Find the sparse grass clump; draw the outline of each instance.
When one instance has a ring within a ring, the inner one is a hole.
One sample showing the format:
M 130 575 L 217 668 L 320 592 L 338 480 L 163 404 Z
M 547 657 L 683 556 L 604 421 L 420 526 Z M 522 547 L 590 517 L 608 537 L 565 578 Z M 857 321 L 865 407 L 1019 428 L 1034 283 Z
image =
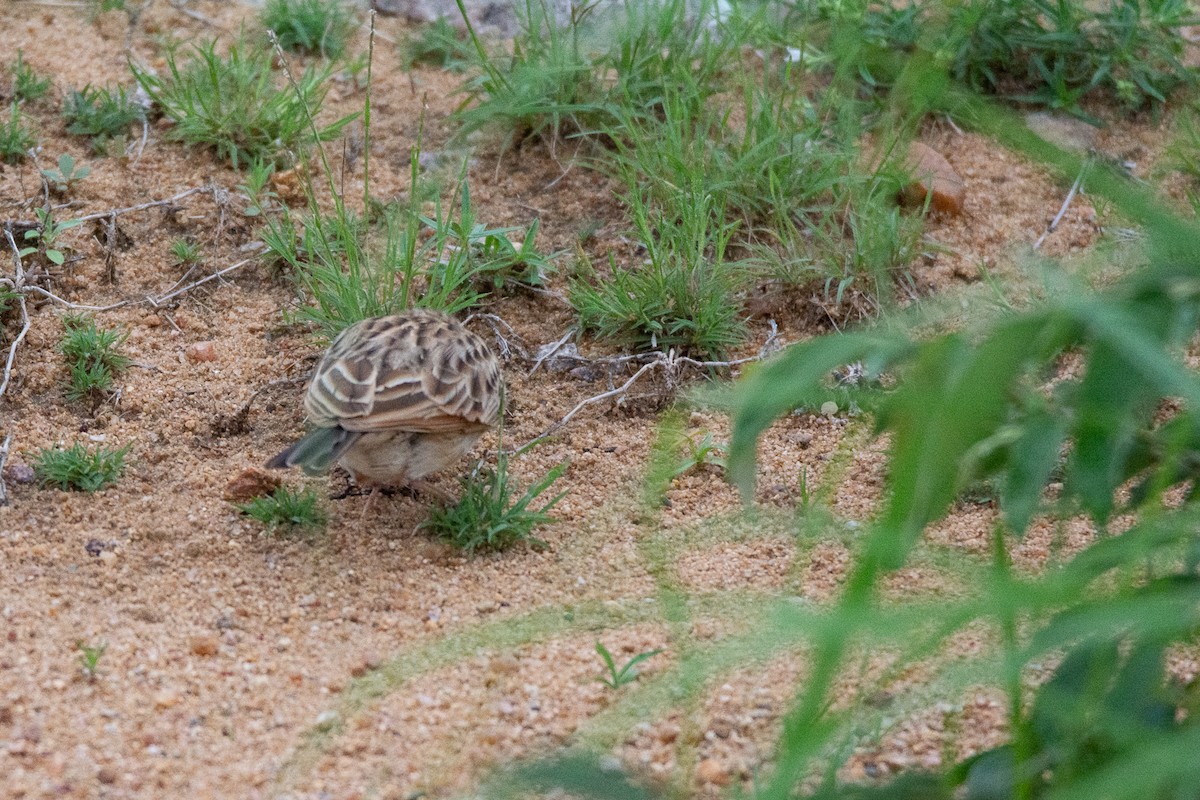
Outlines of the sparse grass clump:
M 318 494 L 312 487 L 297 491 L 281 485 L 269 496 L 257 498 L 248 503 L 237 506 L 240 511 L 263 524 L 269 532 L 275 532 L 281 530 L 292 531 L 321 529 L 326 525 L 327 517 Z
M 36 145 L 36 139 L 32 130 L 27 123 L 16 102 L 12 102 L 9 108 L 8 119 L 0 122 L 0 159 L 9 164 L 16 164 L 29 157 L 29 151 Z
M 231 44 L 224 58 L 216 52 L 216 41 L 195 46 L 190 58 L 182 61 L 175 50 L 167 51 L 167 75 L 160 77 L 132 64 L 135 77 L 165 116 L 174 121 L 166 136 L 193 146 L 210 148 L 238 169 L 256 162 L 273 163 L 290 162 L 298 150 L 314 141 L 309 116 L 315 117 L 324 98 L 331 69 L 310 67 L 298 79 L 294 90 L 272 68 L 272 50 L 242 40 Z M 324 141 L 334 138 L 356 115 L 350 115 L 314 131 L 317 139 Z
M 559 494 L 544 503 L 537 510 L 529 506 L 566 471 L 566 463 L 554 467 L 539 481 L 514 500 L 515 489 L 508 472 L 508 456 L 500 452 L 495 469 L 481 464 L 471 476 L 461 479 L 463 494 L 455 504 L 435 507 L 421 527 L 469 553 L 504 550 L 524 540 L 538 547 L 544 543 L 530 535 L 535 527 L 553 521 L 548 512 L 566 493 Z
M 462 72 L 475 62 L 477 54 L 464 33 L 453 26 L 442 16 L 433 22 L 423 26 L 400 43 L 401 62 L 408 71 L 417 65 L 430 66 L 453 72 Z
M 501 132 L 509 143 L 533 137 L 556 143 L 562 136 L 595 129 L 599 121 L 611 115 L 613 109 L 601 86 L 594 63 L 580 37 L 582 18 L 589 13 L 590 6 L 573 6 L 573 18 L 568 26 L 559 26 L 545 0 L 531 0 L 525 4 L 521 33 L 514 39 L 512 57 L 500 59 L 488 56 L 473 31 L 468 29 L 483 71 L 462 88 L 475 102 L 458 113 L 460 138 L 485 127 Z
M 16 60 L 8 67 L 12 77 L 11 92 L 11 98 L 19 102 L 33 102 L 46 95 L 51 87 L 51 80 L 40 76 L 24 61 L 22 50 L 18 49 Z
M 70 384 L 67 394 L 68 398 L 74 401 L 103 395 L 111 389 L 114 376 L 124 371 L 130 364 L 130 359 L 118 350 L 129 334 L 99 329 L 92 318 L 80 316 L 64 316 L 63 321 L 66 333 L 60 345 L 60 351 L 67 359 L 70 371 Z
M 644 204 L 636 194 L 629 196 L 637 237 L 647 251 L 645 263 L 628 269 L 610 262 L 611 276 L 601 278 L 587 261 L 580 260 L 580 275 L 572 282 L 570 298 L 582 326 L 599 336 L 650 350 L 671 348 L 702 356 L 720 356 L 745 337 L 741 297 L 752 276 L 748 266 L 727 257 L 727 247 L 737 224 L 724 221 L 724 209 L 714 206 L 712 196 L 696 191 L 683 193 L 676 203 L 684 216 L 677 219 Z
M 337 59 L 342 55 L 354 26 L 354 17 L 350 8 L 341 0 L 267 0 L 260 15 L 260 20 L 264 27 L 274 32 L 281 47 L 285 50 L 321 55 L 329 59 Z
M 1193 23 L 1193 10 L 1182 0 L 1116 0 L 1094 4 L 1053 0 L 973 0 L 950 4 L 871 5 L 861 13 L 868 38 L 892 53 L 923 47 L 949 62 L 951 76 L 976 90 L 997 94 L 1013 101 L 1057 109 L 1094 121 L 1079 105 L 1088 96 L 1102 96 L 1132 110 L 1165 103 L 1168 96 L 1182 86 L 1196 86 L 1196 73 L 1182 62 L 1185 44 L 1182 28 Z M 833 14 L 856 12 L 830 5 Z
M 63 99 L 62 114 L 70 134 L 90 137 L 94 150 L 104 151 L 112 140 L 120 140 L 128 136 L 131 126 L 144 120 L 146 111 L 128 95 L 124 87 L 109 88 L 87 85 L 81 90 L 72 90 Z
M 93 451 L 78 442 L 68 449 L 44 449 L 34 455 L 32 467 L 40 485 L 56 487 L 60 489 L 83 491 L 91 494 L 117 482 L 123 473 L 125 462 L 130 446 L 115 449 L 97 446 Z

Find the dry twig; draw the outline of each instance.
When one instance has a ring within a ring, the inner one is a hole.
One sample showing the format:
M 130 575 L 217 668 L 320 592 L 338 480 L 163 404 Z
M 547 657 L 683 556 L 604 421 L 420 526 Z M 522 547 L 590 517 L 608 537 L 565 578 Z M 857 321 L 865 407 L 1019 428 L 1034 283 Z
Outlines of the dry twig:
M 3 396 L 9 384 L 17 350 L 30 328 L 31 323 L 25 298 L 24 287 L 25 277 L 20 255 L 20 251 L 13 236 L 11 225 L 5 225 L 5 235 L 13 253 L 14 275 L 12 279 L 2 279 L 2 284 L 11 284 L 11 288 L 16 294 L 22 318 L 22 327 L 19 333 L 10 346 L 3 373 L 3 377 L 0 381 L 0 397 Z
M 10 432 L 6 436 L 2 445 L 0 445 L 0 506 L 4 506 L 8 505 L 7 488 L 4 481 L 4 470 L 8 455 L 13 434 Z

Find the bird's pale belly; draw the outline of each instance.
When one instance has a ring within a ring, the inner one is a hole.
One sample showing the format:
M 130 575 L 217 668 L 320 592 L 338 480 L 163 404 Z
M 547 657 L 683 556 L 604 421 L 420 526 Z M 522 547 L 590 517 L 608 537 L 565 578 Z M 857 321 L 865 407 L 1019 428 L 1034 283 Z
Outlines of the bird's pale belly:
M 400 486 L 445 468 L 467 454 L 481 435 L 481 431 L 442 433 L 420 433 L 397 431 L 370 433 L 361 436 L 341 458 L 341 462 L 359 482 L 370 482 L 382 485 Z

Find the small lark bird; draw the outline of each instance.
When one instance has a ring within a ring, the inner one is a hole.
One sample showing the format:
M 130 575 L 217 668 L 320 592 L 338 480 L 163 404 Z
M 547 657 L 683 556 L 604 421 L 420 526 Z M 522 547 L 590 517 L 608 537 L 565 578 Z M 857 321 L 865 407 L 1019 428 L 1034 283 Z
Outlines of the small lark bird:
M 316 369 L 303 403 L 314 430 L 268 462 L 269 469 L 299 465 L 309 474 L 322 473 L 340 460 L 359 484 L 396 486 L 409 484 L 446 467 L 464 456 L 487 429 L 499 422 L 502 379 L 498 361 L 484 341 L 447 314 L 415 308 L 402 314 L 365 320 L 348 327 L 333 342 Z

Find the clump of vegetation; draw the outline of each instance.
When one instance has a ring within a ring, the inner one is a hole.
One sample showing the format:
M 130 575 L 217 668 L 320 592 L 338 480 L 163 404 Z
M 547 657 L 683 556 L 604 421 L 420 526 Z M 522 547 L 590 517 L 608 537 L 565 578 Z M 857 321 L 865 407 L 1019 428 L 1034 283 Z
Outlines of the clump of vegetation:
M 60 221 L 54 219 L 52 210 L 48 207 L 35 209 L 35 214 L 39 223 L 39 227 L 28 230 L 23 235 L 24 241 L 33 243 L 20 248 L 19 255 L 23 258 L 37 253 L 47 262 L 59 267 L 65 262 L 67 246 L 59 240 L 64 232 L 80 225 L 81 221 L 77 219 Z
M 602 336 L 649 350 L 671 348 L 703 356 L 720 356 L 743 339 L 745 333 L 740 298 L 752 275 L 745 265 L 727 257 L 727 247 L 736 225 L 724 221 L 723 209 L 713 207 L 713 197 L 692 190 L 676 201 L 684 216 L 678 219 L 646 206 L 636 195 L 629 195 L 637 239 L 647 251 L 646 263 L 628 269 L 610 262 L 611 276 L 601 279 L 587 260 L 580 259 L 580 276 L 572 283 L 570 298 L 583 328 Z
M 1150 104 L 1161 105 L 1178 87 L 1196 84 L 1195 71 L 1184 65 L 1182 58 L 1186 43 L 1181 30 L 1193 20 L 1189 5 L 1178 0 L 1117 0 L 1096 5 L 1048 0 L 971 0 L 940 8 L 915 4 L 899 7 L 872 4 L 862 12 L 866 39 L 892 52 L 924 47 L 949 60 L 951 76 L 976 90 L 997 94 L 1014 101 L 1062 110 L 1097 123 L 1079 105 L 1089 95 L 1105 96 L 1132 110 Z M 834 6 L 825 6 L 833 15 L 854 11 L 837 12 Z
M 538 285 L 551 268 L 550 257 L 541 255 L 532 247 L 537 225 L 532 226 L 519 247 L 506 237 L 512 228 L 489 228 L 476 220 L 465 175 L 460 178 L 457 204 L 448 210 L 436 199 L 432 216 L 421 215 L 417 204 L 371 206 L 376 212 L 370 224 L 346 208 L 334 190 L 335 214 L 323 215 L 311 203 L 307 214 L 298 219 L 285 207 L 278 216 L 268 216 L 262 236 L 270 259 L 287 266 L 297 284 L 311 297 L 315 305 L 299 308 L 296 317 L 315 323 L 323 337 L 331 337 L 353 322 L 418 306 L 438 309 L 452 314 L 479 303 L 486 290 L 515 284 Z M 425 191 L 418 165 L 419 154 L 414 147 L 410 157 L 413 192 Z
M 476 54 L 465 34 L 449 23 L 445 17 L 440 17 L 435 21 L 425 25 L 400 43 L 401 63 L 407 71 L 418 65 L 430 66 L 453 72 L 464 72 L 475 60 Z
M 67 124 L 67 131 L 71 134 L 90 137 L 93 149 L 99 152 L 105 151 L 113 141 L 120 141 L 129 135 L 131 125 L 144 121 L 145 109 L 129 96 L 124 87 L 119 86 L 114 89 L 106 87 L 94 87 L 89 84 L 81 90 L 72 90 L 63 99 L 62 114 Z
M 75 185 L 90 175 L 91 169 L 87 165 L 77 164 L 72 156 L 64 152 L 58 159 L 56 168 L 42 170 L 42 174 L 50 186 L 52 191 L 60 195 L 65 195 L 74 189 Z
M 548 512 L 566 493 L 562 493 L 544 502 L 538 510 L 529 507 L 566 471 L 566 463 L 556 466 L 520 496 L 514 499 L 515 488 L 508 472 L 508 456 L 501 451 L 495 468 L 481 464 L 472 475 L 461 480 L 463 494 L 455 504 L 435 507 L 420 527 L 470 553 L 504 550 L 520 542 L 528 542 L 538 547 L 545 544 L 531 535 L 537 526 L 553 521 Z
M 515 38 L 511 58 L 490 58 L 468 22 L 468 33 L 483 70 L 462 88 L 475 101 L 457 114 L 460 138 L 486 127 L 502 131 L 509 143 L 536 136 L 556 143 L 565 134 L 595 130 L 597 122 L 612 113 L 612 107 L 603 92 L 594 65 L 578 35 L 582 21 L 592 7 L 586 5 L 572 6 L 572 19 L 568 27 L 559 26 L 545 0 L 525 3 L 521 33 Z
M 329 59 L 341 58 L 354 27 L 354 16 L 348 5 L 340 0 L 267 0 L 260 15 L 260 20 L 264 27 L 274 32 L 281 47 L 285 50 L 321 55 Z
M 8 67 L 12 77 L 11 91 L 10 95 L 13 100 L 20 102 L 33 102 L 46 95 L 51 87 L 51 80 L 37 75 L 29 65 L 23 60 L 23 51 L 18 49 L 16 60 Z
M 114 377 L 124 371 L 130 364 L 130 359 L 118 350 L 129 334 L 98 328 L 92 318 L 81 316 L 64 316 L 63 321 L 66 332 L 59 351 L 66 357 L 70 371 L 70 385 L 66 396 L 73 401 L 104 395 L 111 389 Z
M 312 122 L 323 102 L 331 69 L 310 67 L 297 79 L 295 88 L 280 85 L 284 81 L 274 73 L 272 51 L 242 40 L 231 44 L 225 58 L 217 54 L 215 40 L 196 46 L 190 58 L 182 61 L 175 50 L 167 51 L 167 75 L 160 77 L 136 65 L 131 66 L 137 80 L 166 117 L 175 122 L 166 135 L 171 138 L 195 146 L 210 148 L 238 169 L 254 163 L 289 163 L 300 149 L 315 141 L 327 141 L 337 136 L 356 115 L 350 115 L 318 129 Z
M 0 122 L 0 159 L 9 164 L 16 164 L 28 158 L 30 150 L 36 145 L 36 139 L 17 103 L 12 101 L 9 108 L 8 119 Z
M 77 442 L 70 449 L 44 449 L 34 455 L 32 467 L 40 485 L 92 493 L 116 483 L 123 473 L 130 446 L 115 449 L 98 446 L 91 450 Z
M 282 485 L 269 496 L 256 498 L 248 503 L 237 506 L 240 511 L 263 524 L 269 532 L 283 531 L 315 530 L 324 528 L 327 522 L 327 517 L 319 496 L 311 487 L 296 491 Z

